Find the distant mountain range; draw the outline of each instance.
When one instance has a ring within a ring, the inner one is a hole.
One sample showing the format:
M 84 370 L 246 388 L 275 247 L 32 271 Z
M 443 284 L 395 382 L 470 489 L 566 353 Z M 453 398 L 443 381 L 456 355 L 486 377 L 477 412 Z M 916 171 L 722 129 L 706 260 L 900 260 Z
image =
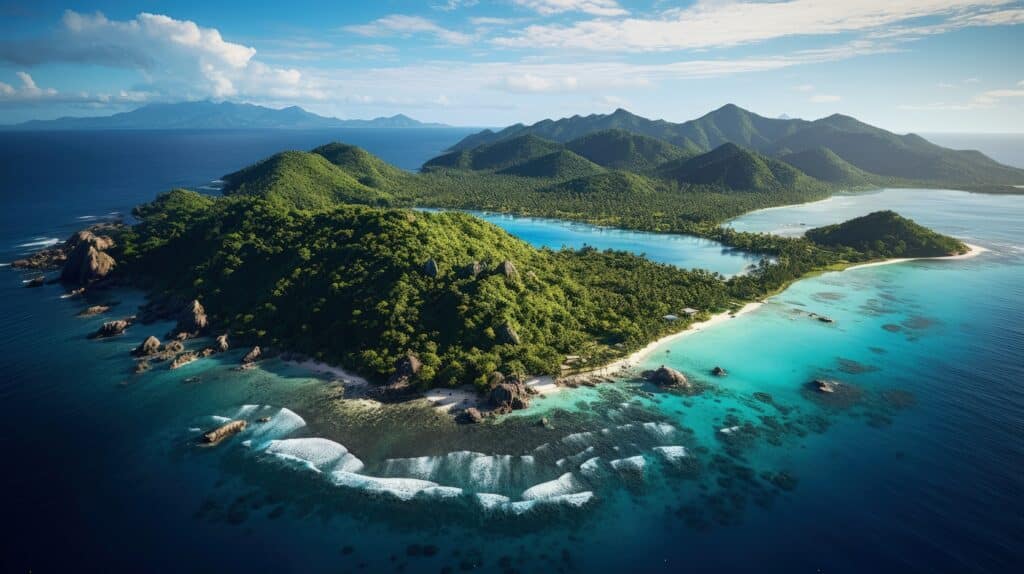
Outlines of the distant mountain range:
M 839 114 L 812 121 L 797 119 L 767 118 L 729 104 L 696 119 L 682 123 L 646 119 L 620 108 L 611 114 L 578 115 L 557 120 L 544 120 L 531 125 L 516 124 L 497 131 L 485 130 L 468 136 L 452 147 L 450 153 L 478 156 L 487 152 L 487 146 L 528 136 L 566 145 L 575 152 L 599 149 L 580 138 L 602 133 L 604 146 L 614 144 L 652 157 L 620 158 L 635 169 L 641 165 L 703 154 L 727 144 L 732 144 L 772 159 L 783 161 L 816 178 L 837 184 L 942 185 L 981 187 L 1020 185 L 1024 179 L 1024 170 L 1000 164 L 978 151 L 954 150 L 938 146 L 915 134 L 898 135 Z M 622 132 L 661 141 L 672 148 L 659 148 L 648 141 L 630 141 L 622 136 Z M 451 155 L 430 161 L 425 167 L 439 167 L 446 162 L 461 161 Z M 737 149 L 727 148 L 722 155 L 736 157 Z M 595 163 L 608 165 L 592 156 L 580 153 Z M 532 148 L 542 147 L 534 140 Z
M 368 120 L 345 120 L 317 115 L 297 106 L 275 109 L 257 105 L 222 102 L 201 101 L 163 104 L 150 104 L 134 110 L 103 117 L 65 117 L 52 120 L 34 120 L 0 128 L 19 130 L 85 130 L 108 129 L 307 129 L 330 128 L 426 128 L 449 127 L 444 124 L 420 122 L 402 114 Z

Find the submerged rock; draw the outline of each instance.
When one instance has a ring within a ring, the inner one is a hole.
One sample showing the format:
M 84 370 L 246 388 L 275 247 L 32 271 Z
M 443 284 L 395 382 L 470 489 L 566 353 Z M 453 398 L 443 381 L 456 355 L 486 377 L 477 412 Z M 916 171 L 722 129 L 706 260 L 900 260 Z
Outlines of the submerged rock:
M 728 372 L 723 368 L 719 366 L 716 366 L 712 369 L 711 374 L 718 377 L 724 377 L 728 375 Z
M 816 391 L 824 393 L 834 393 L 838 389 L 839 383 L 835 381 L 821 379 L 817 379 L 811 382 L 811 385 Z
M 832 318 L 825 316 L 819 316 L 818 315 L 817 320 L 824 323 L 834 323 L 834 321 Z
M 196 352 L 187 352 L 181 354 L 174 358 L 170 365 L 170 369 L 173 370 L 181 367 L 199 359 L 200 357 Z
M 257 345 L 252 348 L 242 359 L 242 364 L 245 365 L 252 364 L 261 357 L 262 353 L 261 348 Z
M 45 283 L 45 277 L 41 275 L 31 278 L 26 284 L 25 282 L 25 287 L 29 288 L 33 288 L 42 287 Z
M 685 375 L 678 371 L 663 365 L 657 369 L 652 371 L 644 371 L 642 374 L 643 378 L 651 382 L 660 386 L 684 386 L 688 387 L 690 383 Z
M 217 428 L 203 434 L 200 441 L 208 445 L 215 445 L 227 438 L 244 430 L 248 424 L 243 420 L 233 420 Z

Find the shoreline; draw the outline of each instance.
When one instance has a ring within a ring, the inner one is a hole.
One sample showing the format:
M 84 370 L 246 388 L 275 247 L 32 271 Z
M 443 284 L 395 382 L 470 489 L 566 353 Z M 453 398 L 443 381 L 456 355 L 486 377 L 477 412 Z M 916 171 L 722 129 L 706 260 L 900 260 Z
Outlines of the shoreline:
M 990 250 L 984 247 L 965 242 L 964 243 L 968 248 L 968 252 L 962 254 L 954 255 L 926 257 L 895 258 L 878 261 L 859 264 L 845 268 L 844 271 L 866 268 L 883 266 L 913 261 L 925 261 L 930 260 L 949 261 L 970 259 Z

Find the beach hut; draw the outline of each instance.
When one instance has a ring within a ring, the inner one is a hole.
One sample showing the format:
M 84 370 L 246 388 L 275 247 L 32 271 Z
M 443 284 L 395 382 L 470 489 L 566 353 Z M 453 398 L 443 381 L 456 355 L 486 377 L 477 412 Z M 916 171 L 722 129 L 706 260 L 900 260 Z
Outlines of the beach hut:
M 672 314 L 668 314 L 663 316 L 663 319 L 667 321 L 676 321 L 680 318 L 677 316 Z
M 692 317 L 698 314 L 700 312 L 696 309 L 687 307 L 682 310 L 683 315 L 684 314 L 688 317 Z

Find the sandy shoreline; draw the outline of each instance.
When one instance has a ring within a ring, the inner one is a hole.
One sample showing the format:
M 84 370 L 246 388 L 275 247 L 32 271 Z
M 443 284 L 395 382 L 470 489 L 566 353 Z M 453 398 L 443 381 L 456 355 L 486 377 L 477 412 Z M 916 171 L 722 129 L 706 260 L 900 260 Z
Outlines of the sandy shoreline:
M 597 368 L 556 378 L 552 376 L 530 376 L 525 384 L 541 396 L 556 393 L 595 376 L 611 376 L 636 367 L 662 346 L 698 332 L 704 331 L 756 310 L 765 304 L 767 300 L 748 303 L 736 312 L 724 312 L 713 315 L 709 319 L 690 324 L 686 329 L 657 339 L 626 357 Z M 436 408 L 445 412 L 473 407 L 486 409 L 486 398 L 469 385 L 455 388 L 435 388 L 427 391 L 421 396 Z M 306 360 L 294 364 L 319 374 L 328 374 L 348 385 L 363 387 L 370 384 L 367 380 L 337 367 L 313 360 Z M 897 258 L 851 266 L 843 271 L 921 260 L 961 260 L 975 257 L 989 250 L 983 247 L 965 242 L 969 249 L 968 253 L 952 256 L 912 258 Z
M 880 261 L 856 265 L 846 268 L 846 271 L 865 268 L 882 266 L 912 261 L 927 260 L 940 260 L 944 261 L 961 260 L 972 258 L 990 250 L 980 246 L 964 242 L 969 249 L 967 253 L 949 256 L 926 257 L 908 258 L 896 258 Z

